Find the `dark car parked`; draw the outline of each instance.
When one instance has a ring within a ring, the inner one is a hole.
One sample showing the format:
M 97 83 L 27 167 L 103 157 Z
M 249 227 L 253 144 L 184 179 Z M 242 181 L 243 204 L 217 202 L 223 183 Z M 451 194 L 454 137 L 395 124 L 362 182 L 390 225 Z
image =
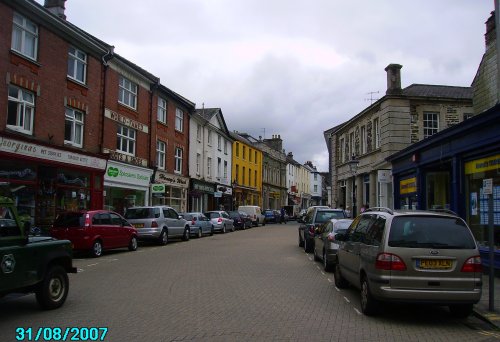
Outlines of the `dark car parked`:
M 127 248 L 132 251 L 136 250 L 138 246 L 137 241 L 137 231 L 128 221 L 119 214 L 115 212 L 104 210 L 95 210 L 91 211 L 65 212 L 59 214 L 56 218 L 50 230 L 50 235 L 58 239 L 66 239 L 71 241 L 74 250 L 90 251 L 92 256 L 97 257 L 102 255 L 103 250 L 118 248 Z
M 314 237 L 316 233 L 316 228 L 322 224 L 332 219 L 345 219 L 345 214 L 344 210 L 340 209 L 313 208 L 312 210 L 308 210 L 306 215 L 304 219 L 301 223 L 298 229 L 298 241 L 299 247 L 303 247 L 306 252 L 310 252 L 313 251 L 314 243 Z
M 337 252 L 339 247 L 339 243 L 336 239 L 336 235 L 339 233 L 345 233 L 353 221 L 352 219 L 331 219 L 317 228 L 317 232 L 314 238 L 314 259 L 318 261 L 322 260 L 325 271 L 329 272 L 333 271 L 335 265 L 337 260 Z
M 274 210 L 270 209 L 266 209 L 265 211 L 264 209 L 265 222 L 268 223 L 278 223 L 280 219 L 279 211 Z
M 252 221 L 249 215 L 244 212 L 240 211 L 228 211 L 228 213 L 229 217 L 233 219 L 234 223 L 234 227 L 238 229 L 243 229 L 251 228 L 252 226 Z

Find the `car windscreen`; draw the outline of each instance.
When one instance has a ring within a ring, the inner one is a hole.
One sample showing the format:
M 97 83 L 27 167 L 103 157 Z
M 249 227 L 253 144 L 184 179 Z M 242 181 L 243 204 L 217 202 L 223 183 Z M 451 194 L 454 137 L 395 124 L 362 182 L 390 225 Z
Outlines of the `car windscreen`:
M 324 223 L 332 219 L 340 219 L 344 218 L 344 215 L 342 211 L 317 211 L 316 214 L 315 219 L 315 223 Z
M 467 226 L 461 219 L 450 217 L 428 216 L 402 216 L 393 218 L 390 230 L 388 245 L 392 247 L 427 248 L 454 249 L 474 249 L 476 246 L 474 239 L 470 230 Z
M 62 227 L 82 227 L 84 224 L 84 214 L 82 213 L 60 213 L 56 218 L 53 224 L 53 227 L 61 228 Z
M 155 208 L 128 208 L 126 212 L 124 217 L 127 219 L 143 219 L 156 218 L 160 217 L 160 212 L 159 210 L 155 210 Z

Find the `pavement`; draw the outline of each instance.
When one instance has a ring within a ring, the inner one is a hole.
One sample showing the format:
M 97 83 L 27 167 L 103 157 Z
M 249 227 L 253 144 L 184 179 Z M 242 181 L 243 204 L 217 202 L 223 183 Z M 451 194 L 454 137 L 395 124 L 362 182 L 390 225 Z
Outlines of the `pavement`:
M 483 276 L 483 282 L 482 295 L 481 299 L 478 303 L 474 305 L 474 315 L 479 318 L 489 323 L 494 326 L 498 329 L 500 329 L 500 274 L 496 274 L 494 278 L 494 288 L 493 299 L 494 297 L 493 307 L 491 311 L 489 300 L 490 296 L 489 285 L 490 279 L 488 273 Z

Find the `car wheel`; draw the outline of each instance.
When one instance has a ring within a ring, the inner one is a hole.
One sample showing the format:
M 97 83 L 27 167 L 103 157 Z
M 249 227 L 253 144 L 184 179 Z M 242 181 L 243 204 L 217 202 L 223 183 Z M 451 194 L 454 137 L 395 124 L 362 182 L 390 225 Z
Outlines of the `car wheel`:
M 164 228 L 161 233 L 158 241 L 160 245 L 166 245 L 168 242 L 168 233 Z
M 323 259 L 324 271 L 328 272 L 332 272 L 333 267 L 332 266 L 327 260 L 326 253 L 327 252 L 323 251 L 323 256 L 322 254 Z
M 210 236 L 213 236 L 214 234 L 214 227 L 212 224 L 210 232 Z
M 48 310 L 58 308 L 64 304 L 69 290 L 69 282 L 67 274 L 65 270 L 62 266 L 56 265 L 50 267 L 47 271 L 43 280 L 38 286 L 35 292 L 37 301 L 42 308 Z
M 202 229 L 201 226 L 198 230 L 198 232 L 197 237 L 200 238 L 202 237 Z
M 313 248 L 314 261 L 320 261 L 320 259 L 317 254 L 316 247 Z
M 225 234 L 226 232 L 226 226 L 224 225 L 223 224 L 222 231 L 221 230 L 222 234 Z
M 377 301 L 373 298 L 369 288 L 368 280 L 367 279 L 364 275 L 361 281 L 361 309 L 364 314 L 370 316 L 370 315 L 374 315 L 377 311 Z
M 449 308 L 450 312 L 453 317 L 460 318 L 465 318 L 469 316 L 472 313 L 473 309 L 473 305 L 471 304 L 461 304 L 457 305 L 450 305 Z
M 133 236 L 130 241 L 128 248 L 131 251 L 136 251 L 138 247 L 137 237 Z
M 298 239 L 298 245 L 299 247 L 303 247 L 304 246 L 304 242 L 301 237 L 299 232 Z
M 310 239 L 305 238 L 304 241 L 304 250 L 306 253 L 310 253 L 312 251 L 312 247 L 311 244 Z
M 190 229 L 189 227 L 185 227 L 184 233 L 182 239 L 184 241 L 188 241 L 190 238 Z
M 234 232 L 235 230 L 234 224 L 231 229 L 231 232 Z
M 348 283 L 346 279 L 342 276 L 339 264 L 337 263 L 336 267 L 335 265 L 334 275 L 334 279 L 335 285 L 336 287 L 341 289 L 346 288 L 348 287 Z
M 91 253 L 92 256 L 94 257 L 98 257 L 102 256 L 103 249 L 102 242 L 99 240 L 95 240 L 92 246 Z

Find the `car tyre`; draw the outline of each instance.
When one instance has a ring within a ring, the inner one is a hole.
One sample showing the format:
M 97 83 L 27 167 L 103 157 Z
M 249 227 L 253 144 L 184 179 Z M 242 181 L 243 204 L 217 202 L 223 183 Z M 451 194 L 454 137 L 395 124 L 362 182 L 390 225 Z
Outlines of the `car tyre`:
M 184 233 L 182 239 L 184 241 L 188 241 L 190 238 L 190 229 L 189 227 L 185 227 Z
M 213 236 L 214 234 L 214 227 L 212 224 L 210 232 L 210 236 Z
M 198 230 L 198 232 L 197 237 L 200 238 L 202 237 L 202 229 L 201 226 Z
M 168 244 L 168 233 L 164 228 L 161 233 L 158 241 L 160 245 L 164 245 Z
M 224 224 L 221 231 L 223 235 L 224 234 L 226 233 L 226 227 Z
M 374 299 L 369 288 L 368 280 L 367 280 L 366 276 L 363 276 L 361 280 L 361 309 L 364 314 L 368 316 L 369 316 L 373 315 L 377 313 L 377 307 L 378 301 Z
M 304 241 L 304 250 L 306 253 L 310 253 L 312 250 L 311 243 L 309 239 L 305 238 Z
M 314 247 L 313 250 L 314 261 L 320 261 L 320 259 L 317 254 L 316 247 Z
M 304 242 L 301 237 L 299 232 L 298 239 L 298 245 L 299 247 L 303 247 L 304 246 Z
M 231 229 L 231 232 L 234 232 L 235 230 L 234 224 Z
M 472 313 L 473 309 L 473 305 L 471 304 L 459 304 L 455 305 L 450 305 L 449 308 L 450 312 L 453 317 L 460 318 L 465 318 L 469 316 Z
M 335 267 L 334 274 L 334 278 L 335 286 L 340 289 L 346 288 L 348 287 L 348 283 L 346 279 L 342 276 L 340 268 L 338 262 L 337 265 Z
M 332 272 L 333 270 L 333 265 L 331 264 L 327 261 L 326 253 L 327 252 L 323 251 L 323 261 L 324 271 L 328 272 Z
M 130 241 L 128 247 L 129 251 L 136 251 L 138 247 L 137 237 L 133 236 Z
M 101 241 L 99 240 L 95 240 L 92 245 L 91 252 L 92 257 L 96 257 L 95 258 L 102 256 L 103 250 L 103 246 Z
M 48 310 L 59 308 L 63 305 L 67 297 L 69 289 L 69 282 L 67 274 L 64 268 L 59 265 L 54 265 L 48 269 L 42 282 L 38 286 L 35 292 L 37 301 L 41 308 Z

